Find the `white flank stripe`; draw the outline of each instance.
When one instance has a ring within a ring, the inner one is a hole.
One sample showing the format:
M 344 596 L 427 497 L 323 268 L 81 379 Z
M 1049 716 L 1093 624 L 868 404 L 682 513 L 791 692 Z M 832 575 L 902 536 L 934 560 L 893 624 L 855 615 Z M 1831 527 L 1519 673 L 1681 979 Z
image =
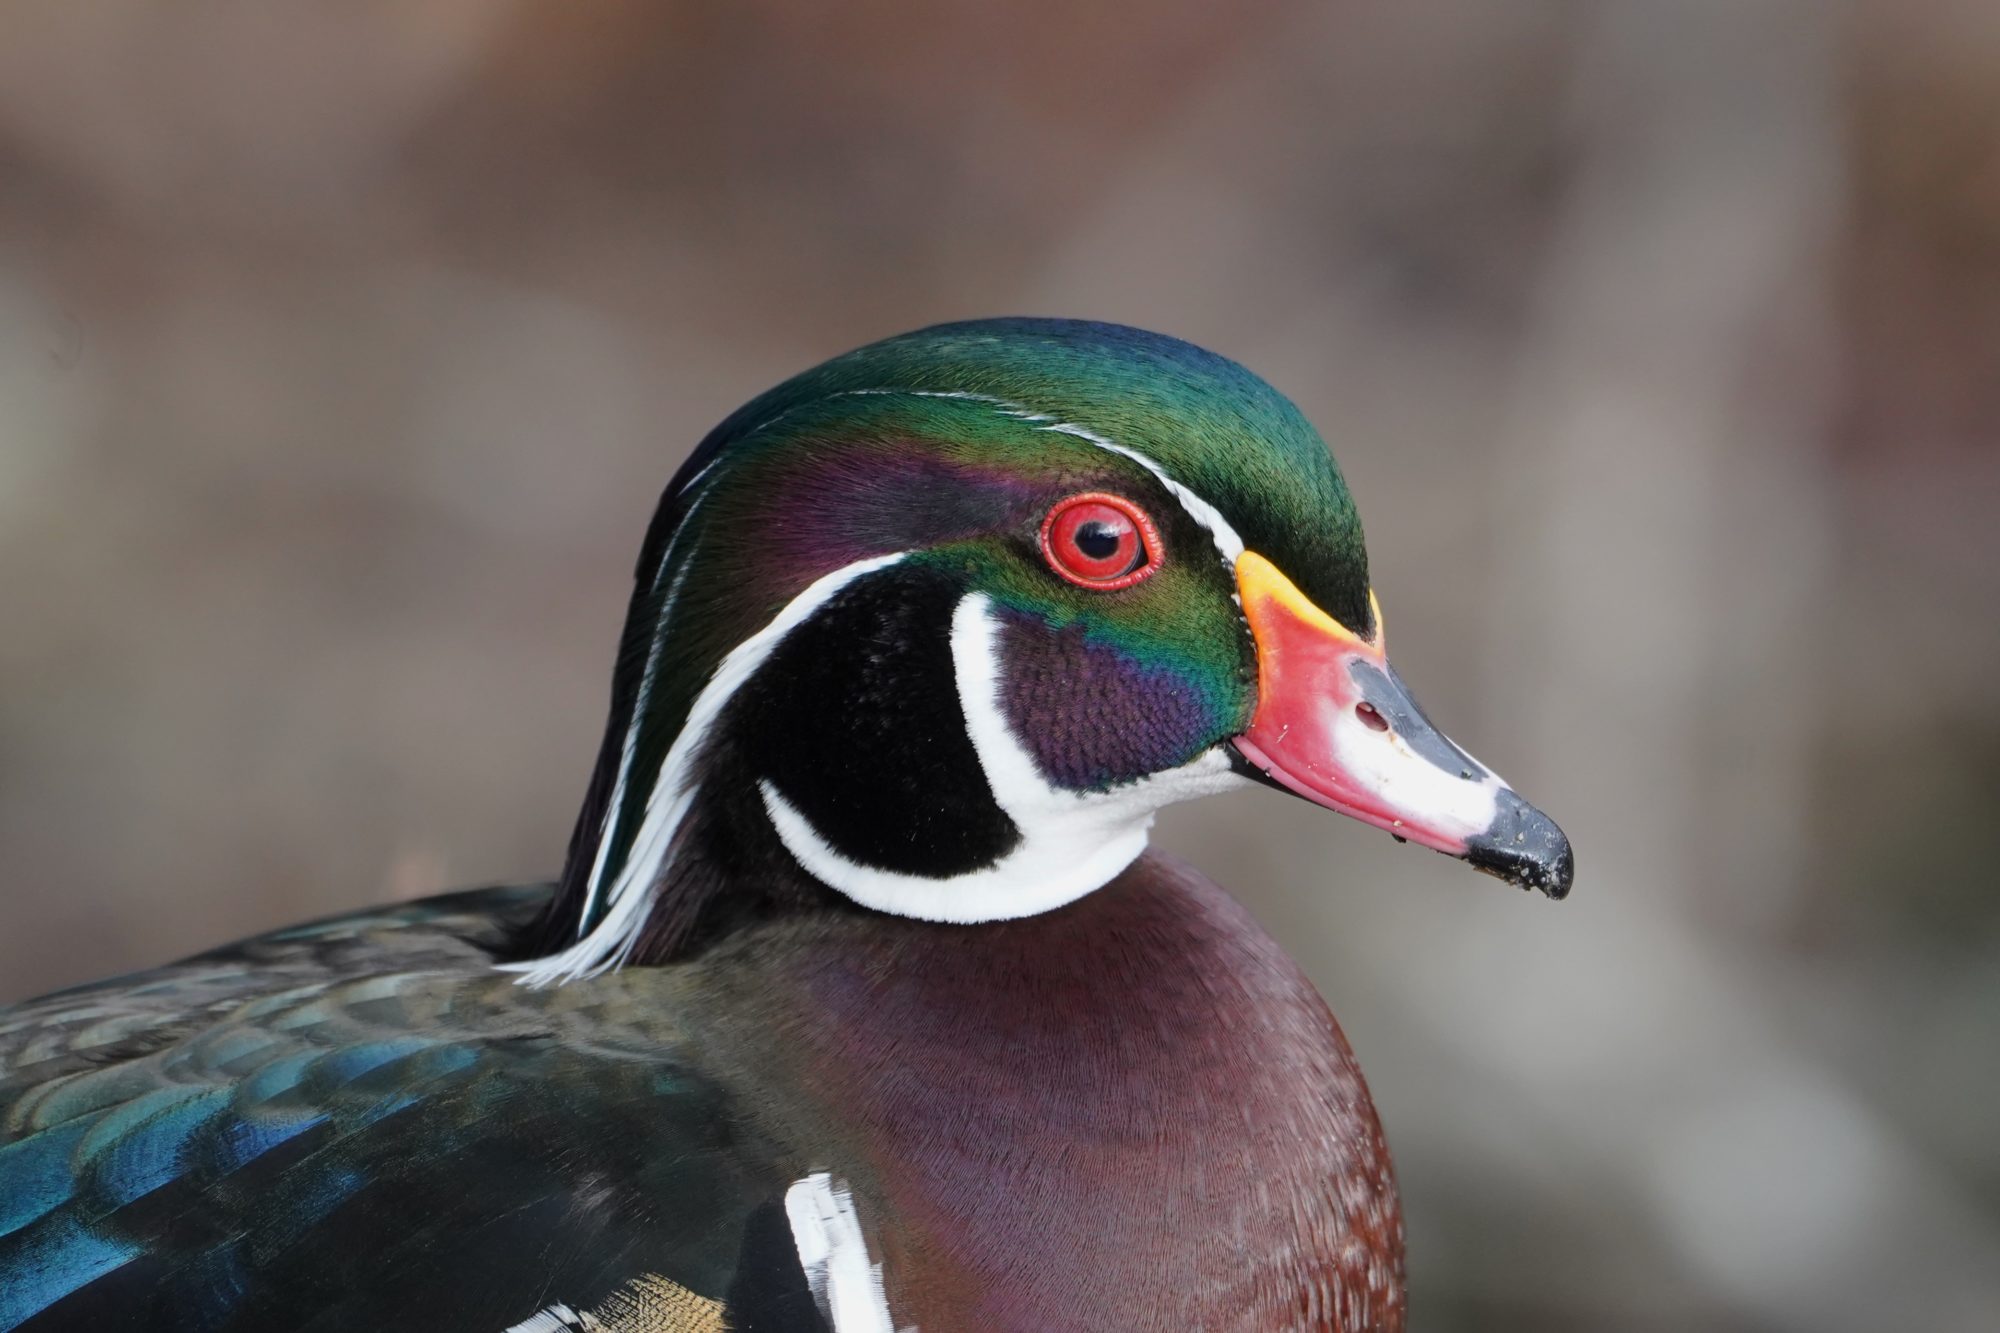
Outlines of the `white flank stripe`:
M 785 1207 L 801 1263 L 814 1299 L 835 1333 L 896 1333 L 883 1288 L 881 1266 L 871 1261 L 852 1196 L 844 1184 L 835 1183 L 827 1172 L 817 1172 L 796 1182 L 786 1191 Z
M 1155 813 L 1165 805 L 1243 785 L 1220 746 L 1204 752 L 1188 764 L 1098 792 L 1079 792 L 1050 786 L 1013 733 L 1000 707 L 999 625 L 984 594 L 971 593 L 962 599 L 953 613 L 951 640 L 957 689 L 968 734 L 994 800 L 1021 831 L 1021 843 L 992 865 L 951 877 L 936 878 L 884 870 L 854 862 L 836 851 L 770 781 L 760 781 L 759 789 L 779 839 L 809 873 L 865 906 L 896 915 L 943 922 L 970 923 L 1017 918 L 1052 910 L 1093 891 L 1112 879 L 1144 850 Z
M 505 1333 L 576 1333 L 589 1327 L 573 1308 L 561 1303 L 556 1303 L 526 1320 L 509 1327 Z
M 501 967 L 521 973 L 521 983 L 537 987 L 597 975 L 619 966 L 636 946 L 654 885 L 659 882 L 671 840 L 693 799 L 692 762 L 726 704 L 769 656 L 783 637 L 854 580 L 903 560 L 905 551 L 854 562 L 820 577 L 791 600 L 769 624 L 730 651 L 696 699 L 648 795 L 645 816 L 626 859 L 609 888 L 605 918 L 586 936 L 564 952 Z

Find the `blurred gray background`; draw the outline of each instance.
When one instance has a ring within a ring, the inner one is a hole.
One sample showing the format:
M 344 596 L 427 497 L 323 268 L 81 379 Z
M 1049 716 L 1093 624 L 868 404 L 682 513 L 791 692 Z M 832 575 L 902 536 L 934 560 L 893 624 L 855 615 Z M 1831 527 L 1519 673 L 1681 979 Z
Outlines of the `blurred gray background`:
M 1368 1069 L 1406 1187 L 1416 1330 L 1980 1330 L 2000 1328 L 2000 11 L 1990 0 L 1308 3 L 818 5 L 807 0 L 396 0 L 238 5 L 10 0 L 0 24 L 0 1001 L 133 967 L 316 912 L 555 869 L 594 752 L 632 559 L 658 490 L 702 431 L 758 389 L 845 347 L 925 322 L 1004 312 L 1086 315 L 1169 330 L 1243 360 L 1297 399 L 1334 445 L 1362 506 L 1395 658 L 1433 715 L 1569 828 L 1581 862 L 1575 897 L 1555 906 L 1266 791 L 1169 814 L 1162 838 L 1239 892 L 1320 981 Z

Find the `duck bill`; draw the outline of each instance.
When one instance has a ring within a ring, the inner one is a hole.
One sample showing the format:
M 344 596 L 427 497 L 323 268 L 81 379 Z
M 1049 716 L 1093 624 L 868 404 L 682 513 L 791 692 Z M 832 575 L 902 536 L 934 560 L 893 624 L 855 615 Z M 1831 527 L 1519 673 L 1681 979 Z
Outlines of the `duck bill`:
M 1266 558 L 1245 551 L 1236 570 L 1241 603 L 1255 640 L 1259 666 L 1259 701 L 1248 730 L 1234 740 L 1235 749 L 1260 775 L 1306 799 L 1472 864 L 1476 868 L 1557 899 L 1567 895 L 1574 873 L 1569 841 L 1557 826 L 1433 726 L 1386 661 L 1378 607 L 1373 636 L 1364 638 L 1317 607 Z

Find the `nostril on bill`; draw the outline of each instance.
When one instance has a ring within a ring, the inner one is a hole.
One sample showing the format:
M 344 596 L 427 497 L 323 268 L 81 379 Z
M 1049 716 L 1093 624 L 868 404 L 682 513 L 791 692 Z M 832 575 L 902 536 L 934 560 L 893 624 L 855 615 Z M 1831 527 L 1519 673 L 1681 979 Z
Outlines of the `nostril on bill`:
M 1362 701 L 1355 706 L 1356 716 L 1373 731 L 1384 732 L 1389 729 L 1389 724 L 1372 703 Z

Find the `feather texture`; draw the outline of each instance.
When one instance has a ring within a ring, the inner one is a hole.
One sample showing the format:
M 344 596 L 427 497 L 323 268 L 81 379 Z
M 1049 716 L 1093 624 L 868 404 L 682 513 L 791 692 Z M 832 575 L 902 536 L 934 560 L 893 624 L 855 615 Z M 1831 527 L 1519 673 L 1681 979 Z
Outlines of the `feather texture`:
M 591 988 L 527 991 L 493 968 L 496 947 L 544 906 L 547 889 L 478 893 L 286 931 L 132 980 L 63 993 L 8 1013 L 0 1038 L 0 1329 L 114 1328 L 143 1310 L 147 1328 L 225 1329 L 390 1327 L 507 1328 L 541 1308 L 552 1290 L 608 1328 L 647 1328 L 670 1283 L 716 1308 L 747 1277 L 742 1260 L 753 1213 L 776 1204 L 795 1175 L 735 1112 L 730 1098 L 689 1063 L 670 977 L 638 971 Z

